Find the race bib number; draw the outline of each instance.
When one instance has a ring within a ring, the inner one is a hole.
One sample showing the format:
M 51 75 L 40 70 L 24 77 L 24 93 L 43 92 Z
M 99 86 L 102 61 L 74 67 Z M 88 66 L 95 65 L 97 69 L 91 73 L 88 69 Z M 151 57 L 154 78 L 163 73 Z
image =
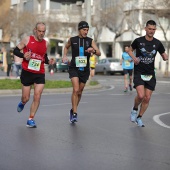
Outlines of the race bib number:
M 29 61 L 28 68 L 31 70 L 39 71 L 40 70 L 41 60 L 34 59 L 30 59 Z
M 93 65 L 96 63 L 94 61 L 90 61 L 90 64 Z
M 129 67 L 130 65 L 130 61 L 126 60 L 125 61 L 125 66 Z
M 76 60 L 76 67 L 86 67 L 87 63 L 87 56 L 77 56 L 75 62 Z
M 152 75 L 141 75 L 141 79 L 145 81 L 150 81 L 152 77 Z

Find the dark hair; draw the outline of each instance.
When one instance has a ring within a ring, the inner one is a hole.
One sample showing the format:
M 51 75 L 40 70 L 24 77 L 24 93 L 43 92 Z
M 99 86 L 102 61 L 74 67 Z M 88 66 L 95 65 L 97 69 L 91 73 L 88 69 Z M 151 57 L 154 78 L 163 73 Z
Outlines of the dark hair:
M 156 22 L 153 20 L 149 20 L 148 22 L 147 20 L 146 26 L 151 25 L 152 25 L 156 26 Z
M 81 21 L 78 25 L 78 30 L 85 28 L 89 28 L 89 26 L 87 22 L 85 21 Z

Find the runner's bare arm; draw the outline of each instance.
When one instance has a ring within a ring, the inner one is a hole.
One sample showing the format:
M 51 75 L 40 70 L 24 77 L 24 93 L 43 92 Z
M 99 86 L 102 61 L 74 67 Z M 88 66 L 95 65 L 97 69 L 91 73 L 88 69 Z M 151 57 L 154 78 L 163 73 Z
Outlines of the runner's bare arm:
M 164 61 L 168 60 L 168 55 L 165 53 L 161 54 L 161 55 Z
M 95 55 L 99 56 L 101 55 L 101 53 L 96 44 L 93 39 L 92 42 L 92 46 L 94 50 L 95 53 L 93 54 L 97 54 Z
M 134 54 L 133 51 L 135 50 L 131 47 L 130 46 L 128 53 L 130 57 L 131 55 L 131 57 L 136 65 L 139 64 L 139 60 L 138 59 Z
M 101 54 L 101 53 L 98 48 L 95 42 L 93 41 L 95 40 L 92 40 L 92 44 L 90 45 L 93 47 L 91 47 L 86 50 L 86 52 L 96 54 L 94 55 L 100 56 Z
M 71 45 L 71 43 L 70 39 L 69 39 L 64 48 L 63 53 L 62 62 L 65 62 L 63 63 L 68 62 L 67 54 L 69 49 Z
M 45 56 L 45 64 L 49 64 L 50 61 L 48 57 L 47 52 L 50 47 L 48 41 L 46 41 L 46 45 L 47 49 Z
M 29 40 L 29 37 L 25 37 L 15 48 L 13 52 L 14 54 L 15 55 L 21 58 L 25 58 L 27 60 L 31 59 L 30 58 L 30 53 L 32 52 L 26 52 L 24 55 L 21 51 L 27 44 Z
M 28 44 L 29 40 L 30 37 L 26 36 L 28 37 L 23 38 L 19 44 L 16 46 L 21 50 Z

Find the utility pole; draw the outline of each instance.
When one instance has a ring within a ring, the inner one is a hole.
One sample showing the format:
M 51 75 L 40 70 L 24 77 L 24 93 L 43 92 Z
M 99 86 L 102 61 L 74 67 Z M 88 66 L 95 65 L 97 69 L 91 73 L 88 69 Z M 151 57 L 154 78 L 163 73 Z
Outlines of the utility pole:
M 91 28 L 91 0 L 86 0 L 86 20 L 88 23 Z
M 88 22 L 89 26 L 89 30 L 88 35 L 89 37 L 93 37 L 94 31 L 95 31 L 95 27 L 92 27 L 91 22 L 91 8 L 92 0 L 87 0 L 85 1 L 86 5 L 86 21 Z

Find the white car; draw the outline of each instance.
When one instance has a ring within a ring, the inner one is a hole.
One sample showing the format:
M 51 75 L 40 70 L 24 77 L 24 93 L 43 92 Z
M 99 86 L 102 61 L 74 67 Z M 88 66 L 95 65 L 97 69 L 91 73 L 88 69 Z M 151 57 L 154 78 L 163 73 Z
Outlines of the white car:
M 106 58 L 99 60 L 97 64 L 96 63 L 95 71 L 96 75 L 98 73 L 103 73 L 104 75 L 109 74 L 119 73 L 123 75 L 124 74 L 123 71 L 122 65 L 120 64 L 120 60 L 116 58 Z

